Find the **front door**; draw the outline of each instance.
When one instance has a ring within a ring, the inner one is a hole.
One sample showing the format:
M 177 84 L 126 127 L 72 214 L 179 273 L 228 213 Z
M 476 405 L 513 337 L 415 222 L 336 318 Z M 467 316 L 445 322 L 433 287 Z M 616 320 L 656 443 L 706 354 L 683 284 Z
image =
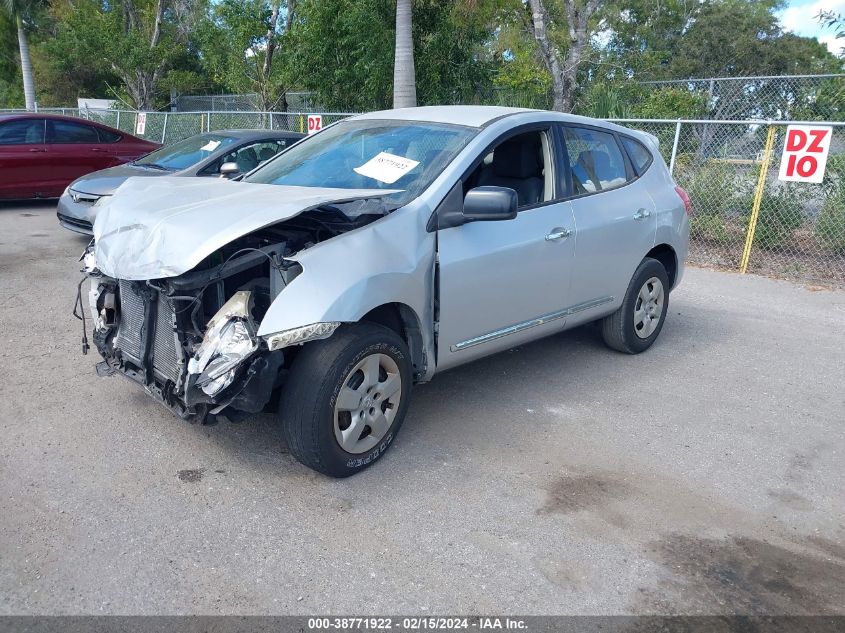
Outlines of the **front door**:
M 570 202 L 560 200 L 556 176 L 558 160 L 555 142 L 549 130 L 541 129 L 521 133 L 499 142 L 463 182 L 463 193 L 477 186 L 489 185 L 510 187 L 518 192 L 519 212 L 515 219 L 503 221 L 480 221 L 438 230 L 439 285 L 438 370 L 513 346 L 563 327 L 569 302 L 568 293 L 574 250 L 574 226 Z

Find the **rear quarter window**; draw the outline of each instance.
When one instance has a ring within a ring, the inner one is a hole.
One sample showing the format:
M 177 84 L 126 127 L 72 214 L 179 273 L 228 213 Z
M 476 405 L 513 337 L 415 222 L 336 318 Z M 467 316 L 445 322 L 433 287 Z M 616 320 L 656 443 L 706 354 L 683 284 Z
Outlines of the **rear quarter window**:
M 621 139 L 623 145 L 638 175 L 642 175 L 646 171 L 653 161 L 653 157 L 650 151 L 640 142 L 632 138 L 623 136 Z

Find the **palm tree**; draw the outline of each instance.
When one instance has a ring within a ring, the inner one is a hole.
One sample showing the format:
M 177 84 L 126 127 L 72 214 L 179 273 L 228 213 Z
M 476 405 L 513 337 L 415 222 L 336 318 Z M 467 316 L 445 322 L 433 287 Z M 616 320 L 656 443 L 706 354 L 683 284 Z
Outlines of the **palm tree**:
M 397 0 L 396 13 L 395 55 L 394 66 L 394 108 L 412 107 L 417 105 L 416 96 L 415 73 L 412 30 L 412 0 Z
M 16 22 L 20 56 L 23 85 L 25 98 L 25 102 L 27 110 L 35 110 L 35 93 L 32 67 L 26 35 L 23 22 L 23 15 L 27 7 L 27 0 L 2 0 L 3 7 L 12 19 Z

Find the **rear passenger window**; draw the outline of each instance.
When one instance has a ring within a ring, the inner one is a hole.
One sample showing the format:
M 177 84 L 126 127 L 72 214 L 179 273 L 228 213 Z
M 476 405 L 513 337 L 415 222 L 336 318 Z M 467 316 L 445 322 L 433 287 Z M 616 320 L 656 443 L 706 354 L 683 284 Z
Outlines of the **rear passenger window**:
M 121 137 L 120 135 L 112 131 L 101 128 L 96 128 L 99 136 L 100 142 L 105 143 L 113 143 L 119 141 Z
M 629 158 L 634 166 L 638 174 L 642 175 L 652 162 L 653 158 L 648 149 L 641 143 L 631 138 L 622 136 L 621 139 L 624 147 L 628 154 Z
M 52 121 L 52 143 L 82 143 L 95 144 L 99 143 L 99 138 L 97 133 L 97 129 L 92 126 L 63 121 Z
M 40 144 L 44 143 L 44 119 L 20 119 L 6 122 L 0 124 L 0 145 L 36 144 Z
M 627 176 L 624 158 L 613 134 L 585 128 L 564 127 L 564 137 L 569 158 L 573 190 L 576 195 L 610 190 L 624 185 L 627 181 Z

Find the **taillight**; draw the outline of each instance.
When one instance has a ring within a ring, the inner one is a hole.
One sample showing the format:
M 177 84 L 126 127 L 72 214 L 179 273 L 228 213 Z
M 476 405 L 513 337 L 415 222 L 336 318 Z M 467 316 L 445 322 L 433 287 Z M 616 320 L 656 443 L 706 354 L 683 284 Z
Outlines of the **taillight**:
M 691 215 L 692 211 L 692 205 L 691 200 L 689 196 L 685 190 L 681 187 L 676 185 L 674 189 L 683 202 L 687 215 Z

